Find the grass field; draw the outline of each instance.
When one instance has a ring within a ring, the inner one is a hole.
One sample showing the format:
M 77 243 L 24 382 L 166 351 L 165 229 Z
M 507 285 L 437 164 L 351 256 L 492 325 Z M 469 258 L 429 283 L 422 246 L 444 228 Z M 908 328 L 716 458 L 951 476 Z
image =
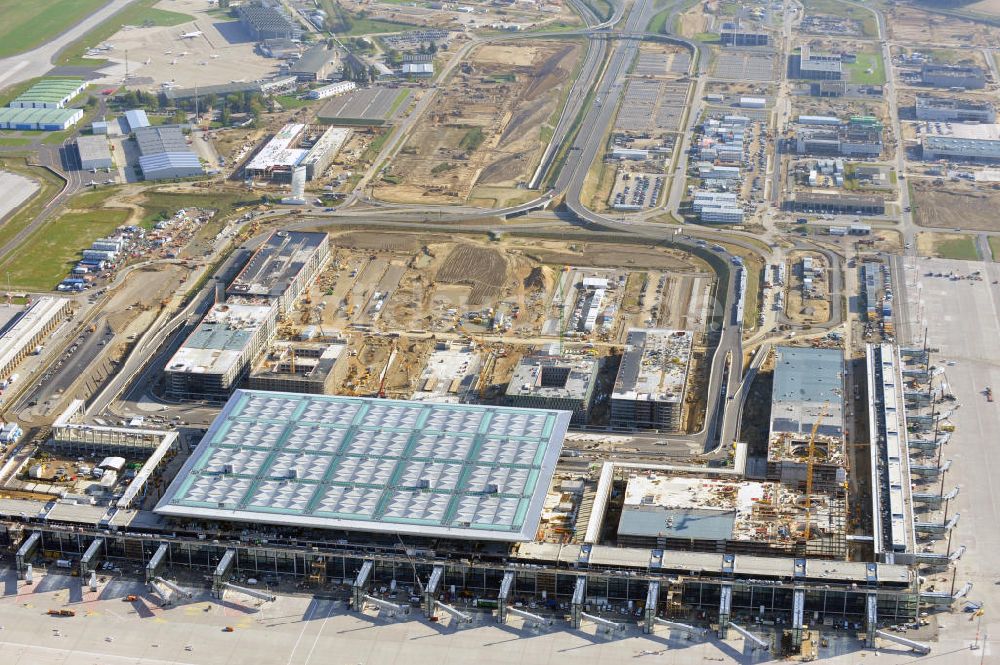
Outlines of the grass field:
M 5 57 L 30 50 L 48 41 L 82 20 L 105 4 L 106 0 L 36 0 L 28 3 L 23 0 L 0 0 L 0 16 L 4 17 L 0 25 L 0 57 Z
M 845 4 L 837 0 L 804 0 L 805 15 L 818 14 L 846 17 L 860 22 L 863 37 L 878 38 L 878 28 L 877 21 L 873 13 L 861 7 Z
M 128 219 L 130 210 L 105 208 L 98 211 L 67 213 L 48 222 L 28 239 L 11 258 L 0 267 L 9 274 L 11 284 L 24 289 L 47 290 L 54 288 L 68 273 L 80 256 L 81 251 L 98 238 L 108 234 Z
M 0 163 L 0 168 L 28 177 L 38 182 L 40 186 L 39 190 L 30 198 L 12 215 L 7 218 L 0 227 L 0 247 L 8 242 L 29 224 L 41 211 L 45 204 L 60 191 L 64 182 L 46 169 L 28 166 L 24 158 L 5 157 Z
M 1000 237 L 990 236 L 988 239 L 988 243 L 991 251 L 992 257 L 993 262 L 1000 262 Z
M 856 62 L 845 65 L 851 83 L 858 84 L 877 85 L 885 83 L 885 74 L 884 63 L 880 54 L 870 53 L 858 53 Z M 867 71 L 870 67 L 871 73 Z
M 339 32 L 337 36 L 356 36 L 403 31 L 409 30 L 415 27 L 411 24 L 380 20 L 376 19 L 354 18 L 352 24 L 351 30 L 347 32 Z
M 99 60 L 82 58 L 86 50 L 107 41 L 124 25 L 145 25 L 168 26 L 179 25 L 195 19 L 190 15 L 153 8 L 159 0 L 138 0 L 94 28 L 79 39 L 71 43 L 57 56 L 57 65 L 92 65 Z
M 920 233 L 917 237 L 917 253 L 924 256 L 934 256 L 942 258 L 961 260 L 979 260 L 979 257 L 974 236 L 961 234 L 931 233 Z

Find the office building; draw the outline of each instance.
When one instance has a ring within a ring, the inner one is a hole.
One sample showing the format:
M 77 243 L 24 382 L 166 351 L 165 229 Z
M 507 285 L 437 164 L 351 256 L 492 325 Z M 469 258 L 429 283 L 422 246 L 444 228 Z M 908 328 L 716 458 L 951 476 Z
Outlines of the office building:
M 338 127 L 330 127 L 325 129 L 319 137 L 308 150 L 299 165 L 306 169 L 306 179 L 310 180 L 321 177 L 346 143 L 352 134 L 352 129 Z
M 722 45 L 727 46 L 768 46 L 770 42 L 770 38 L 768 33 L 743 31 L 738 28 L 724 29 L 720 30 L 720 40 Z
M 611 423 L 613 427 L 632 429 L 652 429 L 677 432 L 683 429 L 683 416 L 693 335 L 690 331 L 658 329 L 630 329 L 627 335 L 625 348 L 611 396 Z
M 526 355 L 515 368 L 504 397 L 504 403 L 514 407 L 563 410 L 572 412 L 572 423 L 586 426 L 596 387 L 599 364 L 595 358 L 562 356 Z
M 822 54 L 813 52 L 807 44 L 800 48 L 800 54 L 791 56 L 794 78 L 813 80 L 827 80 L 838 81 L 843 78 L 843 65 L 841 56 L 837 54 Z
M 930 161 L 942 159 L 987 163 L 1000 161 L 1000 124 L 963 124 L 943 125 L 936 123 L 928 123 L 922 136 L 923 159 Z
M 996 110 L 992 103 L 920 95 L 916 97 L 915 106 L 915 113 L 917 120 L 937 122 L 992 123 L 996 122 Z
M 344 344 L 275 341 L 270 347 L 250 373 L 247 382 L 248 389 L 309 394 L 333 394 L 346 372 L 347 363 L 341 361 L 345 355 Z
M 927 85 L 946 88 L 983 89 L 986 84 L 986 76 L 984 70 L 978 66 L 968 65 L 945 65 L 928 63 L 923 65 L 921 69 L 921 82 Z
M 313 281 L 330 258 L 328 234 L 318 232 L 274 231 L 256 251 L 226 290 L 227 298 L 239 297 L 265 300 L 276 303 L 278 312 L 282 315 L 290 311 L 294 302 Z
M 790 199 L 785 202 L 785 209 L 795 212 L 835 214 L 880 215 L 885 214 L 885 200 L 879 196 L 867 196 L 847 194 L 834 194 L 823 192 L 798 192 Z
M 336 96 L 350 92 L 356 89 L 356 84 L 352 81 L 341 81 L 310 90 L 306 95 L 310 99 L 318 100 Z
M 26 306 L 22 312 L 9 324 L 0 336 L 0 378 L 7 379 L 25 357 L 33 352 L 46 335 L 62 322 L 69 309 L 71 301 L 64 298 L 43 296 Z
M 213 306 L 195 329 L 168 362 L 164 371 L 168 395 L 175 399 L 189 399 L 224 402 L 249 372 L 251 366 L 264 351 L 275 333 L 277 314 L 275 304 L 249 304 L 221 303 Z

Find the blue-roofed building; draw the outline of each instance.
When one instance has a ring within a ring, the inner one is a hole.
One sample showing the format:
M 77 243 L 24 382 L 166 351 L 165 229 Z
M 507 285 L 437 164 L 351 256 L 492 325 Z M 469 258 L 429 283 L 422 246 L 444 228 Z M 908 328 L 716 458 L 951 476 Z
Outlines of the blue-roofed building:
M 832 484 L 846 482 L 846 460 L 844 436 L 844 358 L 842 350 L 782 346 L 775 348 L 776 358 L 772 391 L 767 477 L 786 483 L 804 482 L 811 434 L 817 423 L 814 451 L 814 486 L 819 490 L 832 488 Z
M 204 170 L 198 156 L 192 152 L 164 152 L 140 156 L 139 165 L 145 180 L 155 180 L 190 177 L 204 175 Z
M 137 129 L 152 126 L 144 109 L 133 109 L 125 112 L 124 118 L 128 126 L 128 131 L 131 132 Z

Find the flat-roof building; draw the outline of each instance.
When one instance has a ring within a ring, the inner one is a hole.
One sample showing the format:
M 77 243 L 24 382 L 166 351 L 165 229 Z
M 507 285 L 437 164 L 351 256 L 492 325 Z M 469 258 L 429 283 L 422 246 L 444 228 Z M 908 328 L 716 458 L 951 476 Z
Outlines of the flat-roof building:
M 883 197 L 845 194 L 835 194 L 824 192 L 798 192 L 785 202 L 784 207 L 790 211 L 797 212 L 837 214 L 879 215 L 885 214 L 885 201 Z
M 88 171 L 96 169 L 112 168 L 115 164 L 106 137 L 98 135 L 79 136 L 76 141 L 76 145 L 80 162 L 80 169 Z
M 75 97 L 83 92 L 87 85 L 86 81 L 76 78 L 43 78 L 9 103 L 9 108 L 31 108 L 62 109 Z
M 346 143 L 352 134 L 352 130 L 348 128 L 336 127 L 328 127 L 308 150 L 299 165 L 306 167 L 306 177 L 310 180 L 321 177 Z
M 611 397 L 611 423 L 612 427 L 680 431 L 683 425 L 683 413 L 693 336 L 690 331 L 662 329 L 630 329 L 627 335 L 625 347 Z
M 160 516 L 426 537 L 514 542 L 534 539 L 540 520 L 541 510 L 570 420 L 569 412 L 239 390 L 232 396 L 155 508 Z
M 986 76 L 984 70 L 980 67 L 972 65 L 948 65 L 927 63 L 921 67 L 921 82 L 927 85 L 947 88 L 958 87 L 968 89 L 983 89 L 986 84 Z
M 260 177 L 286 181 L 290 181 L 294 169 L 300 164 L 309 150 L 297 147 L 301 141 L 307 125 L 299 123 L 291 123 L 285 125 L 269 140 L 262 147 L 246 165 L 244 171 L 247 177 Z
M 532 355 L 524 357 L 516 367 L 505 392 L 504 403 L 514 407 L 553 409 L 571 411 L 573 424 L 587 425 L 588 416 L 595 394 L 599 364 L 596 358 L 588 357 Z
M 928 123 L 922 135 L 923 158 L 927 160 L 950 159 L 977 162 L 991 162 L 1000 161 L 1000 124 L 963 124 L 943 125 L 936 123 Z
M 250 259 L 226 290 L 227 297 L 240 297 L 263 298 L 276 303 L 279 315 L 288 312 L 294 302 L 314 279 L 330 258 L 330 250 L 327 233 L 316 232 L 284 231 L 279 230 L 272 233 Z
M 0 378 L 8 378 L 23 358 L 33 352 L 40 341 L 61 322 L 70 305 L 71 300 L 43 295 L 26 307 L 22 313 L 0 335 Z
M 915 113 L 917 120 L 940 122 L 961 122 L 994 123 L 996 119 L 996 110 L 992 103 L 986 101 L 978 102 L 966 100 L 921 95 L 916 97 L 915 104 Z
M 307 343 L 278 341 L 273 343 L 249 376 L 247 383 L 248 389 L 309 394 L 332 394 L 346 370 L 346 363 L 340 363 L 345 345 L 341 344 Z
M 771 415 L 766 478 L 795 486 L 804 486 L 808 461 L 809 440 L 814 426 L 816 430 L 813 471 L 814 479 L 813 487 L 818 491 L 834 490 L 845 482 L 847 461 L 844 426 L 844 359 L 842 349 L 779 346 L 775 348 L 776 357 L 771 400 Z
M 791 56 L 793 76 L 795 78 L 811 80 L 831 80 L 838 81 L 843 78 L 843 65 L 841 56 L 837 54 L 822 54 L 813 52 L 808 45 L 803 45 L 799 54 Z
M 263 352 L 276 331 L 276 310 L 273 304 L 258 305 L 222 303 L 213 306 L 204 318 L 167 363 L 165 373 L 168 394 L 177 399 L 200 399 L 217 402 L 225 401 L 249 371 L 252 364 Z
M 720 40 L 722 45 L 727 46 L 768 46 L 770 39 L 768 33 L 744 31 L 737 28 L 735 29 L 722 29 L 720 32 Z

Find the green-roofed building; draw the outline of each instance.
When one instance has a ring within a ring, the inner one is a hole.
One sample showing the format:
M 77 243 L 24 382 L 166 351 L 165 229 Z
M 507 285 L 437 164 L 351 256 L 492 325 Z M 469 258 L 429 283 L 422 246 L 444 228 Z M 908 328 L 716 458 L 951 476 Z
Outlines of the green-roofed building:
M 70 108 L 0 108 L 0 129 L 38 131 L 60 131 L 70 128 L 82 119 L 83 115 L 82 109 Z
M 16 98 L 8 105 L 12 108 L 29 108 L 62 109 L 75 97 L 85 90 L 87 83 L 83 79 L 73 78 L 44 78 Z

